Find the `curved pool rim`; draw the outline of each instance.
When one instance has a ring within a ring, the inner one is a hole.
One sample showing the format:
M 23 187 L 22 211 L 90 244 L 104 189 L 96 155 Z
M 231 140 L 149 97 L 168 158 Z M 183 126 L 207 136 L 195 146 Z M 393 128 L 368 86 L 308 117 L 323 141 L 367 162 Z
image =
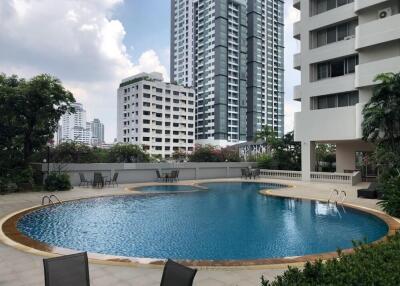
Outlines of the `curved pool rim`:
M 28 253 L 48 257 L 52 257 L 76 253 L 76 250 L 53 246 L 35 240 L 21 233 L 17 228 L 18 221 L 25 215 L 39 209 L 49 207 L 49 205 L 42 206 L 39 205 L 17 211 L 6 216 L 0 220 L 0 241 L 7 245 Z M 189 266 L 211 268 L 219 268 L 242 267 L 247 269 L 254 268 L 269 269 L 284 268 L 288 265 L 296 265 L 300 266 L 309 261 L 314 261 L 320 259 L 324 260 L 337 257 L 337 252 L 326 252 L 301 256 L 247 260 L 176 260 L 180 263 Z M 166 260 L 140 257 L 131 257 L 110 255 L 95 253 L 88 253 L 89 261 L 93 263 L 109 265 L 136 266 L 146 266 L 162 267 Z M 388 232 L 384 236 L 377 240 L 369 244 L 375 244 L 380 242 L 386 240 L 387 236 L 395 234 L 396 231 L 400 229 L 400 221 L 380 211 L 366 207 L 347 203 L 343 203 L 343 206 L 357 210 L 368 214 L 373 215 L 383 221 L 388 226 Z M 137 191 L 130 194 L 119 194 L 85 197 L 62 201 L 65 202 L 70 202 L 103 197 L 128 196 L 155 195 L 166 192 L 156 192 L 151 194 L 144 192 Z M 299 199 L 307 201 L 318 201 L 326 204 L 327 200 L 303 198 L 299 196 L 288 196 L 273 192 L 269 189 L 264 189 L 259 191 L 260 195 L 294 199 Z M 186 184 L 189 186 L 198 186 L 211 181 L 201 181 L 193 184 Z M 353 253 L 353 248 L 342 250 L 342 253 Z M 134 190 L 143 186 L 129 188 L 129 190 Z M 217 181 L 223 183 L 229 183 L 234 181 Z M 295 186 L 280 184 L 290 188 Z M 181 193 L 182 191 L 174 192 L 168 191 L 168 193 Z M 236 182 L 250 182 L 245 180 L 235 181 Z M 146 186 L 152 186 L 147 183 Z M 153 184 L 156 186 L 161 184 Z M 205 191 L 204 189 L 198 191 Z

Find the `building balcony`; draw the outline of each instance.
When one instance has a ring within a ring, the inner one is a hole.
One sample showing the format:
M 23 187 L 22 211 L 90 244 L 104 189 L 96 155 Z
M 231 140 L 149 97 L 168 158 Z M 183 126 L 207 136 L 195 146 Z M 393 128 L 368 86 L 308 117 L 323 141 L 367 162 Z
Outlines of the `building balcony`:
M 390 1 L 388 0 L 355 0 L 354 3 L 354 11 L 357 12 L 363 9 L 371 7 L 375 5 L 379 4 Z
M 293 7 L 299 10 L 300 10 L 300 4 L 301 0 L 293 0 Z
M 300 33 L 301 29 L 301 25 L 300 21 L 298 21 L 293 24 L 293 37 L 298 40 L 302 39 L 301 38 L 301 34 Z
M 293 60 L 293 68 L 299 70 L 300 72 L 301 68 L 301 53 L 296 53 L 295 55 L 294 53 Z
M 347 4 L 340 7 L 333 9 L 327 11 L 313 16 L 309 18 L 306 18 L 307 22 L 307 26 L 310 31 L 342 22 L 355 18 L 357 15 L 354 13 L 353 4 Z
M 369 86 L 374 85 L 374 79 L 378 74 L 383 73 L 392 72 L 396 73 L 399 72 L 400 62 L 400 56 L 396 56 L 398 57 L 394 57 L 378 61 L 374 61 L 356 66 L 356 72 L 355 85 L 357 88 Z
M 400 14 L 395 14 L 397 15 L 390 16 L 386 18 L 380 19 L 373 21 L 360 25 L 356 29 L 356 50 L 360 49 L 378 44 L 384 43 L 400 39 Z
M 343 76 L 335 77 L 312 82 L 306 85 L 302 85 L 302 94 L 308 97 L 324 95 L 345 92 L 354 90 L 355 74 L 349 74 Z
M 293 100 L 297 101 L 301 101 L 301 85 L 296 85 L 295 87 L 294 85 L 293 96 Z
M 295 139 L 297 141 L 328 141 L 351 140 L 358 139 L 359 131 L 361 125 L 361 121 L 357 119 L 357 105 L 345 107 L 316 110 L 309 110 L 295 113 L 294 121 Z
M 312 59 L 313 63 L 321 62 L 336 58 L 346 57 L 354 54 L 355 39 L 354 37 L 348 39 L 329 44 L 316 48 L 309 50 L 308 57 Z

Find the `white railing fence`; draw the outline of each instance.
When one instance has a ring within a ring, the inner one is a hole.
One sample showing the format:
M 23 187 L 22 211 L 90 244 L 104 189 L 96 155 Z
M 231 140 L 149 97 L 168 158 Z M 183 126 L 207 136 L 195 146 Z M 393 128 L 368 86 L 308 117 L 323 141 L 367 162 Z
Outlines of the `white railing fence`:
M 338 183 L 342 184 L 346 184 L 354 186 L 362 181 L 361 172 L 345 173 L 336 173 L 314 172 L 310 172 L 310 181 L 315 182 Z M 295 180 L 299 181 L 302 180 L 302 172 L 300 171 L 269 170 L 263 169 L 260 171 L 261 177 L 268 178 L 282 179 L 291 180 Z
M 270 178 L 283 179 L 296 180 L 300 180 L 302 179 L 302 175 L 301 171 L 295 171 L 275 170 L 269 170 L 264 169 L 260 170 L 260 175 L 261 177 Z

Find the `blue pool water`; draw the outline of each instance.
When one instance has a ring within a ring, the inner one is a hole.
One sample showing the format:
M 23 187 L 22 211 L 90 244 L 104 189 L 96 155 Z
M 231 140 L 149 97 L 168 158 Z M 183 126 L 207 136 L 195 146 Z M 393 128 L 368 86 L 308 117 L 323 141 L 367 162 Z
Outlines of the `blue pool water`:
M 153 186 L 148 186 L 140 187 L 135 189 L 136 191 L 147 192 L 174 192 L 193 191 L 199 191 L 200 189 L 194 186 L 182 185 L 157 185 Z
M 257 191 L 267 188 L 266 184 L 250 183 L 210 183 L 205 185 L 210 190 L 185 193 L 149 194 L 138 196 L 120 196 L 96 198 L 70 202 L 33 211 L 22 218 L 17 225 L 18 229 L 29 237 L 51 245 L 83 251 L 115 255 L 135 257 L 183 259 L 252 259 L 295 256 L 332 251 L 338 248 L 347 248 L 352 246 L 352 240 L 360 240 L 375 241 L 387 233 L 387 224 L 374 216 L 351 209 L 331 206 L 315 201 L 288 199 L 262 196 Z

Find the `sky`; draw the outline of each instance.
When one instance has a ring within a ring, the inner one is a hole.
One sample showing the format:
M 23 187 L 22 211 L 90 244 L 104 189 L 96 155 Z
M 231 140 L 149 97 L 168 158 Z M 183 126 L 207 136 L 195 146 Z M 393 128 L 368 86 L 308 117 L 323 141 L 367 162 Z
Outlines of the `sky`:
M 157 71 L 163 73 L 164 79 L 169 80 L 170 14 L 170 0 L 0 0 L 0 72 L 10 75 L 15 74 L 21 77 L 30 78 L 38 74 L 47 73 L 55 76 L 60 79 L 65 87 L 73 93 L 77 101 L 82 103 L 87 112 L 87 121 L 98 118 L 105 124 L 105 142 L 112 142 L 116 135 L 116 94 L 119 83 L 122 79 L 140 72 L 148 72 Z M 300 110 L 300 104 L 292 100 L 293 86 L 300 83 L 300 73 L 293 69 L 293 54 L 299 51 L 300 44 L 292 36 L 292 24 L 299 19 L 299 13 L 292 6 L 292 0 L 286 0 L 285 7 L 285 132 L 293 130 L 293 113 Z

